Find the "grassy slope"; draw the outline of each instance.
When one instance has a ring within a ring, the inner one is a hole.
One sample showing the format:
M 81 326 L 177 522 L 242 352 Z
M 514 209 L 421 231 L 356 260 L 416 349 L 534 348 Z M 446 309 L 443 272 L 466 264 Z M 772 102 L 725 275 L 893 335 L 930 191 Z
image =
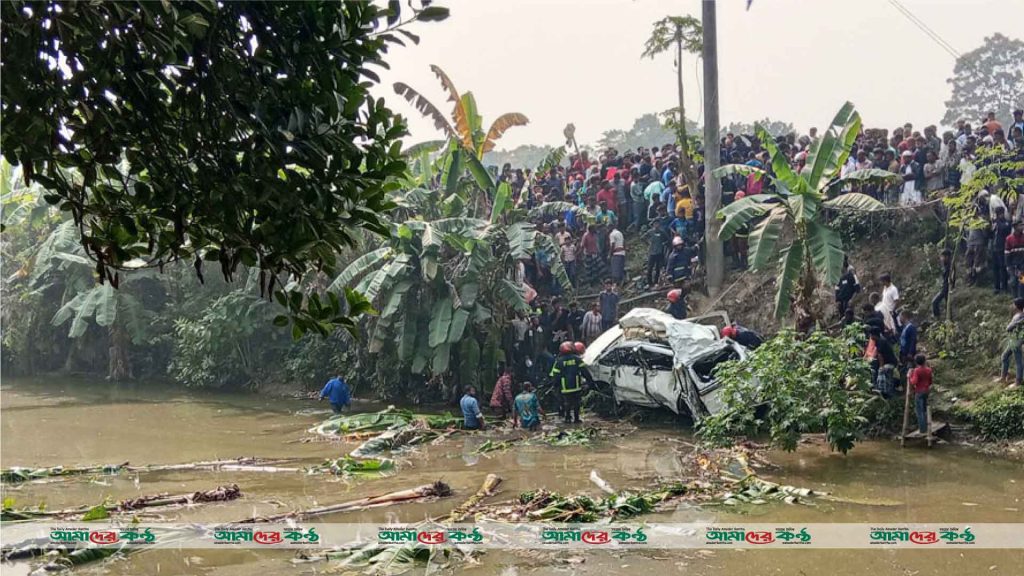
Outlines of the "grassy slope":
M 915 321 L 922 330 L 920 345 L 928 355 L 936 376 L 933 405 L 943 414 L 954 404 L 964 405 L 1000 389 L 1002 385 L 992 381 L 997 373 L 1004 327 L 1010 316 L 1010 298 L 1007 294 L 993 295 L 987 270 L 977 286 L 967 286 L 962 258 L 958 261 L 960 280 L 952 294 L 957 346 L 943 346 L 933 337 L 935 322 L 931 315 L 930 302 L 939 286 L 938 242 L 942 236 L 942 230 L 932 215 L 926 214 L 886 216 L 884 221 L 841 226 L 846 246 L 863 288 L 853 302 L 856 311 L 867 301 L 869 293 L 883 289 L 877 279 L 882 272 L 891 272 L 905 306 L 916 312 Z M 696 313 L 723 308 L 738 322 L 767 334 L 777 331 L 781 324 L 773 317 L 774 295 L 774 272 L 745 272 L 729 269 L 724 285 L 729 292 L 716 301 L 699 294 L 690 296 L 691 309 Z M 835 315 L 831 290 L 821 289 L 819 295 L 823 308 Z M 630 258 L 630 274 L 643 273 L 637 268 L 640 258 Z M 664 299 L 646 305 L 664 306 Z M 640 248 L 635 240 L 632 247 Z

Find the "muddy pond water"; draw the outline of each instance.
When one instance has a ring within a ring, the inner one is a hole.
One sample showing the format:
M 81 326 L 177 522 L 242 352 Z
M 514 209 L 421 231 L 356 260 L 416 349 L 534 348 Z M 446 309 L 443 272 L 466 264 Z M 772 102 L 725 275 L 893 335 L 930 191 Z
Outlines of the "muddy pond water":
M 399 456 L 397 473 L 388 477 L 350 481 L 298 473 L 256 473 L 199 471 L 155 472 L 2 487 L 2 496 L 27 507 L 42 503 L 53 509 L 164 492 L 185 493 L 237 482 L 244 495 L 240 500 L 173 511 L 168 521 L 224 521 L 314 507 L 443 480 L 456 492 L 452 498 L 318 518 L 323 522 L 413 522 L 445 513 L 475 491 L 489 472 L 505 478 L 497 501 L 537 487 L 567 493 L 599 491 L 587 478 L 593 469 L 615 487 L 640 486 L 654 477 L 671 477 L 681 469 L 677 439 L 686 440 L 688 431 L 672 426 L 650 426 L 586 447 L 523 446 L 488 456 L 473 454 L 486 435 L 455 435 L 439 446 L 426 446 Z M 2 467 L 109 464 L 169 464 L 246 456 L 298 458 L 300 467 L 347 454 L 356 444 L 297 442 L 311 426 L 330 415 L 324 404 L 251 395 L 206 394 L 173 389 L 72 380 L 4 380 L 0 386 Z M 686 506 L 642 519 L 661 522 L 892 522 L 1024 523 L 1024 465 L 951 445 L 900 448 L 897 442 L 875 441 L 859 444 L 848 456 L 832 454 L 818 445 L 803 446 L 795 453 L 770 453 L 777 468 L 764 475 L 772 481 L 826 491 L 857 503 L 820 502 L 814 507 L 776 503 L 741 509 Z M 955 550 L 652 550 L 574 554 L 528 554 L 489 550 L 477 565 L 453 567 L 447 572 L 484 575 L 604 574 L 787 575 L 1024 575 L 1024 552 L 1017 550 Z M 155 551 L 138 553 L 74 570 L 74 575 L 230 575 L 293 576 L 341 572 L 327 563 L 294 565 L 290 551 L 223 550 Z M 4 575 L 28 574 L 29 565 L 21 563 L 0 566 Z M 356 410 L 377 410 L 380 405 L 357 403 Z

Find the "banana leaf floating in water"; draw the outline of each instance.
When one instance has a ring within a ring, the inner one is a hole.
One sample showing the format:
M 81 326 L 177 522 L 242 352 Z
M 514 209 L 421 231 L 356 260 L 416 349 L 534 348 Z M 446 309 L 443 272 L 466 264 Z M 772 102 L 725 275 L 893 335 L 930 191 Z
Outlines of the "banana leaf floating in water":
M 586 428 L 577 428 L 566 430 L 557 430 L 543 433 L 537 436 L 526 436 L 498 441 L 489 439 L 473 451 L 477 454 L 485 454 L 507 450 L 519 444 L 545 444 L 558 447 L 588 445 L 601 434 L 601 430 L 591 427 Z
M 394 461 L 386 458 L 371 458 L 357 459 L 350 456 L 345 456 L 339 459 L 327 460 L 321 464 L 308 469 L 308 474 L 327 473 L 345 477 L 383 475 L 394 470 Z
M 416 421 L 408 424 L 392 426 L 376 437 L 368 439 L 348 455 L 358 459 L 373 457 L 387 451 L 393 451 L 408 446 L 416 445 L 439 436 L 440 432 L 428 428 L 424 421 Z
M 309 432 L 324 435 L 347 435 L 377 431 L 382 431 L 393 427 L 417 423 L 422 427 L 433 429 L 443 429 L 460 427 L 463 418 L 454 416 L 450 413 L 439 415 L 415 414 L 408 410 L 399 409 L 391 406 L 379 412 L 336 415 L 309 430 Z
M 340 560 L 339 568 L 363 569 L 363 573 L 385 576 L 396 576 L 425 566 L 424 573 L 431 574 L 451 566 L 457 561 L 463 563 L 473 563 L 480 552 L 469 547 L 428 545 L 417 542 L 393 545 L 372 542 L 356 544 L 331 551 L 319 556 L 299 556 L 293 563 L 328 560 Z M 414 525 L 418 528 L 426 524 L 421 523 Z

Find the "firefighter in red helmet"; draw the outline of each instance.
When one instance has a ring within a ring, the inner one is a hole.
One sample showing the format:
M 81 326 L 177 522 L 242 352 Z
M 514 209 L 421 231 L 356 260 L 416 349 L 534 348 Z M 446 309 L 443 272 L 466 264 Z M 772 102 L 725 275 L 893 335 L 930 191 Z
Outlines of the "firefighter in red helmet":
M 669 304 L 666 312 L 673 316 L 673 318 L 681 320 L 687 317 L 687 303 L 682 289 L 674 289 L 668 292 L 667 297 Z
M 560 413 L 563 417 L 565 423 L 580 423 L 580 407 L 585 370 L 572 342 L 563 342 L 559 348 L 559 354 L 555 361 L 550 373 L 550 378 L 558 385 L 561 399 L 561 406 Z

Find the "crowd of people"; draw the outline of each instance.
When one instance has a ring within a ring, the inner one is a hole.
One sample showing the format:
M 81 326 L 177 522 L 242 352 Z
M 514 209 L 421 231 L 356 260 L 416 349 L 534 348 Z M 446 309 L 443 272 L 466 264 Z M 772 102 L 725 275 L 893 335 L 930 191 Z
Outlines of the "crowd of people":
M 606 149 L 593 158 L 587 150 L 540 172 L 503 166 L 498 181 L 510 183 L 515 204 L 528 209 L 554 203 L 554 209 L 538 210 L 537 226 L 551 236 L 558 254 L 540 253 L 519 262 L 518 277 L 526 286 L 534 312 L 515 317 L 504 343 L 508 368 L 508 390 L 502 387 L 497 404 L 510 414 L 518 401 L 512 382 L 550 381 L 564 342 L 589 344 L 619 319 L 620 289 L 627 285 L 640 289 L 667 289 L 667 312 L 680 319 L 687 316 L 686 296 L 702 267 L 705 221 L 703 166 L 695 166 L 696 182 L 684 179 L 679 146 L 670 143 L 624 151 Z M 917 131 L 910 122 L 891 130 L 866 128 L 857 137 L 841 175 L 874 168 L 894 174 L 890 180 L 847 186 L 890 205 L 912 206 L 928 200 L 937 190 L 955 189 L 972 178 L 982 149 L 1000 147 L 1024 158 L 1024 120 L 1019 109 L 1005 129 L 991 113 L 974 125 L 965 120 L 941 134 L 934 124 Z M 899 302 L 899 291 L 887 275 L 879 279 L 884 289 L 870 295 L 859 316 L 849 303 L 861 289 L 852 266 L 846 265 L 835 294 L 842 323 L 862 322 L 869 328 L 868 355 L 872 363 L 874 385 L 885 395 L 893 395 L 904 382 L 916 387 L 925 404 L 931 369 L 918 359 L 914 315 Z M 998 191 L 983 191 L 976 200 L 978 212 L 989 224 L 966 237 L 969 281 L 976 281 L 990 253 L 994 288 L 1024 297 L 1024 199 L 1009 207 Z M 743 164 L 773 171 L 766 147 L 755 135 L 728 133 L 719 141 L 722 162 Z M 806 167 L 819 133 L 813 127 L 806 135 L 789 134 L 775 137 L 773 143 L 798 173 Z M 771 181 L 735 174 L 722 178 L 722 205 L 767 191 Z M 603 287 L 586 307 L 574 299 L 564 302 L 564 290 L 551 269 L 558 258 L 577 294 Z M 949 293 L 950 251 L 943 252 L 942 288 L 930 304 L 936 317 Z M 726 248 L 737 268 L 746 266 L 746 232 L 741 230 Z M 1024 367 L 1019 345 L 1003 357 L 1016 359 L 1018 384 Z M 643 254 L 642 266 L 629 273 L 627 251 Z

